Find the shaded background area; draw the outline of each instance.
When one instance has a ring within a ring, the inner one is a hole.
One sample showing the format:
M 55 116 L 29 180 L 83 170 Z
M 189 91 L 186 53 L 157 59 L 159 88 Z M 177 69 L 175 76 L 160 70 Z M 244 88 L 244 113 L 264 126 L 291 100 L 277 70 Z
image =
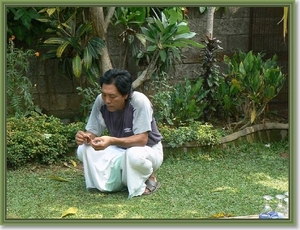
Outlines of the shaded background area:
M 288 99 L 289 91 L 289 64 L 288 59 L 289 55 L 288 51 L 289 43 L 288 33 L 284 39 L 283 35 L 283 22 L 279 23 L 282 18 L 283 12 L 282 7 L 254 7 L 250 9 L 250 17 L 249 40 L 249 50 L 253 50 L 253 52 L 266 52 L 266 58 L 271 58 L 274 54 L 278 54 L 278 65 L 282 68 L 282 72 L 287 74 L 285 83 L 283 87 L 279 93 L 269 104 L 271 110 L 276 110 L 279 117 L 283 118 L 288 119 L 288 111 L 289 103 Z

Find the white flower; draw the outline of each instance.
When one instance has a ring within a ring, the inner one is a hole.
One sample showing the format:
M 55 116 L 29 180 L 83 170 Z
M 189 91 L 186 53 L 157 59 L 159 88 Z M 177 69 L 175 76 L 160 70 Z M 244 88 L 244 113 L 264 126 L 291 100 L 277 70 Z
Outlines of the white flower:
M 47 139 L 51 137 L 53 135 L 51 134 L 44 134 L 45 138 L 47 138 Z

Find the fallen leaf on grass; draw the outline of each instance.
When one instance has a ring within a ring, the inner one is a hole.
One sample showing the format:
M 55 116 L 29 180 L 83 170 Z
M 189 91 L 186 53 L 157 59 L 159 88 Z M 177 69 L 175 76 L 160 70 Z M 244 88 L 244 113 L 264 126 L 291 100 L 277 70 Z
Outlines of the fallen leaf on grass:
M 79 208 L 74 207 L 70 207 L 70 208 L 63 212 L 61 216 L 61 218 L 62 218 L 68 215 L 72 215 L 77 213 L 78 209 Z
M 77 166 L 76 162 L 72 160 L 70 160 L 73 166 L 69 166 L 67 162 L 62 163 L 65 165 L 63 166 L 65 166 L 72 169 L 78 170 L 81 171 L 75 167 L 77 167 Z
M 69 168 L 73 168 L 70 166 L 69 166 L 67 162 L 62 163 L 65 164 L 63 165 Z
M 77 165 L 75 161 L 74 160 L 70 160 L 74 167 L 77 167 Z
M 53 175 L 52 175 L 48 177 L 50 179 L 64 182 L 69 182 L 69 180 L 65 179 L 64 178 Z
M 222 212 L 220 213 L 218 213 L 211 216 L 211 218 L 223 218 L 227 217 L 231 217 L 235 216 L 231 214 L 227 214 Z
M 289 158 L 289 154 L 287 153 L 282 153 L 279 155 L 283 158 Z

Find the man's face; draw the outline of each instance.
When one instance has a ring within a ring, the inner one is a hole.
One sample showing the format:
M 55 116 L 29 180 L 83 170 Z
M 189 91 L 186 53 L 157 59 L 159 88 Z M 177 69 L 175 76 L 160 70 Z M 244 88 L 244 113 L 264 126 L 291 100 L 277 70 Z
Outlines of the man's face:
M 101 89 L 102 93 L 102 98 L 105 103 L 107 107 L 110 112 L 115 112 L 115 111 L 123 109 L 125 105 L 125 101 L 128 97 L 128 95 L 122 96 L 114 84 L 103 84 Z

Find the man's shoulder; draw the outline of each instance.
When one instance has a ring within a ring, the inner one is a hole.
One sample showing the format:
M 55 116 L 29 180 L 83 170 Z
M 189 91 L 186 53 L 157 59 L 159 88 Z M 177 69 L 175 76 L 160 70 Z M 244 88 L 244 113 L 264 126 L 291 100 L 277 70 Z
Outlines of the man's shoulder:
M 133 104 L 137 104 L 146 103 L 150 102 L 147 96 L 141 92 L 137 91 L 134 91 L 131 96 L 131 103 Z
M 143 93 L 138 91 L 133 91 L 131 97 L 131 99 L 137 100 L 141 99 L 139 100 L 147 99 L 148 101 L 148 97 Z

